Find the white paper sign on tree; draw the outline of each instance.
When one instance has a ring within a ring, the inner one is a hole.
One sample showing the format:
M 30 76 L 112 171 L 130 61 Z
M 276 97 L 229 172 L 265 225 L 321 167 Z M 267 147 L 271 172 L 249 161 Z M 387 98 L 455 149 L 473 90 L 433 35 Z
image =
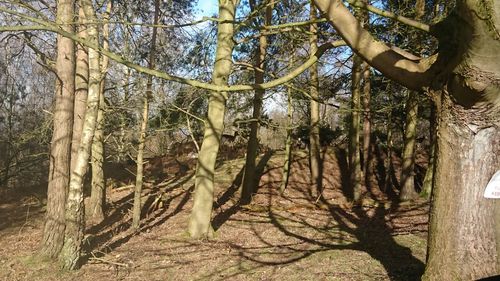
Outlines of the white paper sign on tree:
M 484 195 L 485 198 L 498 199 L 500 198 L 500 170 L 493 175 L 493 176 L 489 182 L 485 190 Z

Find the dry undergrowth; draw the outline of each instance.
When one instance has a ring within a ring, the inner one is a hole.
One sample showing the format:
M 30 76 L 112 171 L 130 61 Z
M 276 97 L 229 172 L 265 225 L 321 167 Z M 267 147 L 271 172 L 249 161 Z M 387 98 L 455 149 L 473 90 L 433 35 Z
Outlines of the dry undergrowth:
M 53 265 L 33 257 L 40 239 L 43 221 L 43 209 L 38 202 L 8 203 L 0 204 L 0 280 L 246 280 L 417 280 L 423 270 L 425 255 L 428 205 L 422 201 L 405 204 L 394 203 L 378 190 L 376 176 L 372 182 L 372 196 L 354 207 L 346 198 L 342 189 L 345 184 L 345 168 L 337 159 L 338 154 L 331 151 L 325 154 L 323 197 L 319 196 L 309 183 L 306 153 L 295 154 L 290 183 L 283 197 L 279 195 L 283 153 L 268 153 L 261 165 L 263 174 L 258 191 L 250 206 L 237 206 L 238 188 L 243 160 L 226 161 L 218 168 L 216 176 L 218 190 L 213 221 L 216 237 L 208 241 L 191 241 L 185 232 L 191 204 L 193 162 L 188 163 L 190 167 L 183 175 L 170 176 L 168 168 L 160 167 L 146 189 L 143 225 L 139 234 L 128 231 L 130 222 L 131 192 L 124 180 L 116 181 L 125 188 L 115 188 L 109 192 L 108 218 L 100 225 L 89 226 L 86 241 L 89 252 L 88 260 L 80 271 L 72 272 L 61 272 Z M 169 158 L 155 164 L 168 166 Z

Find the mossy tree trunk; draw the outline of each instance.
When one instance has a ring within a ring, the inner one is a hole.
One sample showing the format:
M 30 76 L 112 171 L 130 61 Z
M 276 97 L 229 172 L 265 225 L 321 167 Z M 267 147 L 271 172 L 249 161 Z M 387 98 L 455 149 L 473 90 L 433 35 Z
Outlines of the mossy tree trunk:
M 40 255 L 45 257 L 56 258 L 59 254 L 62 248 L 64 242 L 65 226 L 65 210 L 67 193 L 70 177 L 71 155 L 71 148 L 73 124 L 74 99 L 75 83 L 75 49 L 73 41 L 62 36 L 57 35 L 57 47 L 56 70 L 57 75 L 53 116 L 53 131 L 50 150 L 47 201 L 47 209 L 42 241 L 41 244 Z M 74 29 L 71 24 L 74 18 L 74 0 L 59 0 L 57 3 L 57 11 L 56 22 L 65 30 L 72 33 Z
M 417 129 L 418 117 L 418 101 L 417 92 L 413 91 L 410 91 L 407 99 L 406 110 L 406 117 L 404 135 L 404 143 L 402 159 L 402 167 L 400 181 L 401 191 L 400 189 L 399 199 L 403 201 L 413 200 L 419 196 L 415 189 L 414 182 L 415 151 Z
M 262 111 L 262 100 L 265 93 L 265 89 L 256 89 L 253 101 L 253 108 L 252 121 L 250 124 L 250 131 L 246 154 L 244 178 L 243 179 L 240 203 L 243 204 L 249 204 L 253 193 L 258 185 L 256 172 L 256 162 L 259 143 L 258 137 L 259 127 Z M 254 70 L 255 80 L 255 84 L 259 84 L 264 83 L 264 78 L 266 66 L 267 43 L 267 36 L 262 33 L 259 37 L 259 42 L 256 54 L 255 71 Z M 272 3 L 268 3 L 265 8 L 264 23 L 265 27 L 271 25 L 272 9 Z M 255 1 L 250 1 L 252 11 L 255 11 L 256 7 Z
M 200 150 L 195 176 L 195 182 L 194 203 L 189 221 L 189 225 L 188 230 L 192 238 L 197 238 L 208 237 L 213 234 L 213 230 L 210 224 L 214 197 L 214 171 L 222 133 L 227 96 L 227 92 L 211 92 L 208 107 L 208 115 L 205 121 L 205 128 L 203 141 Z M 234 23 L 236 8 L 239 2 L 238 0 L 219 0 L 219 18 L 217 38 L 217 44 L 215 62 L 212 81 L 216 85 L 227 85 L 232 65 L 232 54 L 234 43 L 233 39 L 234 31 Z
M 136 164 L 137 164 L 135 188 L 134 191 L 134 199 L 132 219 L 132 229 L 138 231 L 140 226 L 141 210 L 142 205 L 141 201 L 144 173 L 143 174 L 144 160 L 144 151 L 147 129 L 147 125 L 149 117 L 149 100 L 152 96 L 152 76 L 148 76 L 146 88 L 146 92 L 143 99 L 143 107 L 138 149 Z M 149 68 L 153 69 L 155 64 L 157 28 L 160 12 L 160 0 L 155 0 L 154 23 L 152 34 L 150 51 L 149 56 Z

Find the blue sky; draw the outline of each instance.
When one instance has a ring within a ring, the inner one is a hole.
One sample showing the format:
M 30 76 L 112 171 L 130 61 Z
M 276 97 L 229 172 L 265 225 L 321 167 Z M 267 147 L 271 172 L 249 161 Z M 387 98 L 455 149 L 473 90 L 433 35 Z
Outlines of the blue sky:
M 204 16 L 211 16 L 218 13 L 218 0 L 198 0 L 196 5 L 198 10 L 196 14 L 201 17 Z

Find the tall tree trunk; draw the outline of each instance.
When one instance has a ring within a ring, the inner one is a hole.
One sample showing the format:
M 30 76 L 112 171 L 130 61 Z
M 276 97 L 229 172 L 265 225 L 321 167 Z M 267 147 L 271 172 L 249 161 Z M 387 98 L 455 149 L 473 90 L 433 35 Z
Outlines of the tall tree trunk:
M 89 88 L 87 102 L 87 107 L 83 126 L 81 142 L 76 157 L 75 167 L 71 174 L 69 187 L 69 191 L 66 206 L 66 228 L 63 247 L 60 253 L 59 257 L 63 269 L 78 269 L 81 265 L 81 259 L 84 229 L 85 229 L 83 194 L 83 182 L 88 166 L 92 141 L 97 122 L 97 114 L 99 105 L 100 81 L 101 74 L 100 71 L 99 54 L 97 50 L 89 49 Z M 98 34 L 93 5 L 90 0 L 81 0 L 86 19 L 89 21 L 88 28 L 88 39 L 93 45 L 98 45 Z
M 426 199 L 429 199 L 431 195 L 433 183 L 434 173 L 435 152 L 436 142 L 436 132 L 437 134 L 436 127 L 436 110 L 434 105 L 432 102 L 431 107 L 430 121 L 429 140 L 430 148 L 428 165 L 424 179 L 422 189 L 420 196 Z
M 265 93 L 265 89 L 256 89 L 253 104 L 252 122 L 250 124 L 250 132 L 247 147 L 247 153 L 245 164 L 245 169 L 240 202 L 242 204 L 250 204 L 252 195 L 258 184 L 256 181 L 256 165 L 257 153 L 259 145 L 258 137 L 259 127 L 262 109 L 263 97 Z M 267 36 L 262 33 L 259 37 L 259 45 L 257 49 L 254 76 L 255 74 L 255 84 L 259 84 L 264 83 L 264 78 L 266 66 L 267 40 Z M 265 7 L 264 25 L 267 26 L 271 24 L 272 10 L 273 10 L 272 3 L 271 3 Z M 250 1 L 251 8 L 254 12 L 256 8 L 255 1 Z
M 46 218 L 40 252 L 40 255 L 51 258 L 56 258 L 60 252 L 64 243 L 65 223 L 65 208 L 68 186 L 70 177 L 71 155 L 71 147 L 73 123 L 74 98 L 75 82 L 75 49 L 73 41 L 58 35 L 57 38 L 57 48 L 56 69 L 57 75 L 55 97 L 55 106 L 53 116 L 53 132 L 51 144 L 49 175 L 48 177 L 47 206 Z M 65 31 L 73 32 L 74 28 L 71 24 L 74 17 L 74 0 L 59 0 L 57 3 L 57 16 L 56 21 Z
M 280 192 L 283 194 L 288 184 L 289 180 L 290 170 L 292 158 L 292 135 L 293 113 L 293 106 L 291 89 L 292 88 L 288 87 L 287 94 L 287 121 L 286 134 L 285 152 L 285 156 L 282 175 L 282 180 L 280 188 Z
M 75 89 L 74 111 L 73 130 L 71 153 L 71 171 L 74 169 L 79 145 L 81 139 L 84 120 L 85 115 L 88 90 L 89 67 L 88 62 L 88 53 L 87 48 L 77 43 L 76 58 L 76 66 Z M 87 28 L 85 25 L 85 17 L 82 7 L 79 8 L 78 23 L 79 23 L 78 30 L 78 35 L 82 38 L 87 38 Z
M 499 226 L 494 207 L 500 207 L 498 200 L 487 199 L 483 198 L 484 190 L 489 180 L 500 166 L 500 130 L 499 113 L 490 113 L 481 108 L 470 109 L 462 107 L 453 102 L 449 96 L 444 94 L 438 110 L 439 119 L 438 123 L 439 137 L 437 141 L 435 178 L 431 211 L 428 248 L 428 261 L 423 280 L 474 280 L 500 273 L 500 268 L 496 268 L 498 252 L 496 243 L 497 238 L 495 229 Z
M 143 182 L 143 171 L 144 161 L 143 163 L 144 150 L 149 112 L 149 100 L 152 96 L 152 76 L 148 76 L 146 88 L 146 93 L 143 99 L 143 109 L 139 140 L 138 151 L 136 163 L 137 163 L 136 180 L 135 184 L 132 227 L 135 231 L 139 230 L 141 213 L 141 201 Z M 155 63 L 156 42 L 157 34 L 157 28 L 160 12 L 160 0 L 155 0 L 154 24 L 152 31 L 152 36 L 149 57 L 149 68 L 153 70 Z
M 406 110 L 406 118 L 404 136 L 404 146 L 402 158 L 402 167 L 400 181 L 401 190 L 399 197 L 401 201 L 405 201 L 414 199 L 418 197 L 417 193 L 414 186 L 414 176 L 415 154 L 415 150 L 418 116 L 418 93 L 414 91 L 410 91 L 407 101 Z
M 317 62 L 309 68 L 310 82 L 310 93 L 311 97 L 310 104 L 310 115 L 309 156 L 310 162 L 311 182 L 315 187 L 317 191 L 317 197 L 319 198 L 322 194 L 322 162 L 321 155 L 320 132 L 320 126 L 319 97 L 318 87 L 319 89 L 318 69 Z M 317 23 L 310 23 L 310 33 L 309 40 L 310 48 L 309 52 L 312 54 L 316 53 L 318 48 L 317 43 L 318 38 L 317 31 Z M 310 21 L 313 22 L 317 20 L 316 9 L 311 0 L 310 7 Z
M 386 142 L 387 150 L 387 156 L 385 160 L 385 169 L 384 192 L 388 193 L 391 189 L 392 191 L 392 174 L 393 170 L 392 155 L 393 145 L 392 134 L 393 130 L 392 125 L 392 109 L 393 105 L 392 101 L 392 97 L 393 96 L 389 95 L 390 102 L 389 103 L 389 109 L 387 119 L 387 144 Z
M 92 223 L 100 223 L 105 217 L 106 185 L 106 181 L 103 167 L 105 158 L 104 153 L 104 117 L 106 104 L 104 95 L 105 83 L 109 60 L 106 56 L 101 56 L 101 75 L 99 108 L 97 118 L 97 124 L 92 145 L 92 152 L 91 159 L 92 171 L 91 194 L 89 202 L 89 217 Z M 107 23 L 110 17 L 112 6 L 112 0 L 108 0 L 105 13 L 102 19 L 106 22 L 104 25 L 102 30 L 103 36 L 103 47 L 105 50 L 109 50 L 109 24 Z
M 370 178 L 371 158 L 372 160 L 371 153 L 371 110 L 370 106 L 371 100 L 371 90 L 370 71 L 370 67 L 368 64 L 364 64 L 363 81 L 364 81 L 363 92 L 363 100 L 362 98 L 363 106 L 363 168 L 365 184 L 368 188 L 370 185 Z
M 356 202 L 360 200 L 362 196 L 363 190 L 361 179 L 360 146 L 359 138 L 360 134 L 360 115 L 361 107 L 360 100 L 361 92 L 360 88 L 362 71 L 361 70 L 361 66 L 362 62 L 360 57 L 354 54 L 353 58 L 351 91 L 352 95 L 351 106 L 351 116 L 349 132 L 349 147 L 348 151 L 349 155 L 349 165 L 350 179 L 353 190 L 353 200 Z
M 205 127 L 204 136 L 197 163 L 195 184 L 194 203 L 189 222 L 188 230 L 192 238 L 206 237 L 213 235 L 213 230 L 210 224 L 211 218 L 214 195 L 214 174 L 216 159 L 219 148 L 223 126 L 224 116 L 227 97 L 227 92 L 212 92 L 209 99 L 207 120 L 205 120 Z M 219 18 L 217 40 L 217 46 L 213 76 L 213 83 L 216 85 L 227 85 L 232 65 L 232 53 L 234 44 L 233 40 L 235 11 L 240 0 L 219 0 Z

